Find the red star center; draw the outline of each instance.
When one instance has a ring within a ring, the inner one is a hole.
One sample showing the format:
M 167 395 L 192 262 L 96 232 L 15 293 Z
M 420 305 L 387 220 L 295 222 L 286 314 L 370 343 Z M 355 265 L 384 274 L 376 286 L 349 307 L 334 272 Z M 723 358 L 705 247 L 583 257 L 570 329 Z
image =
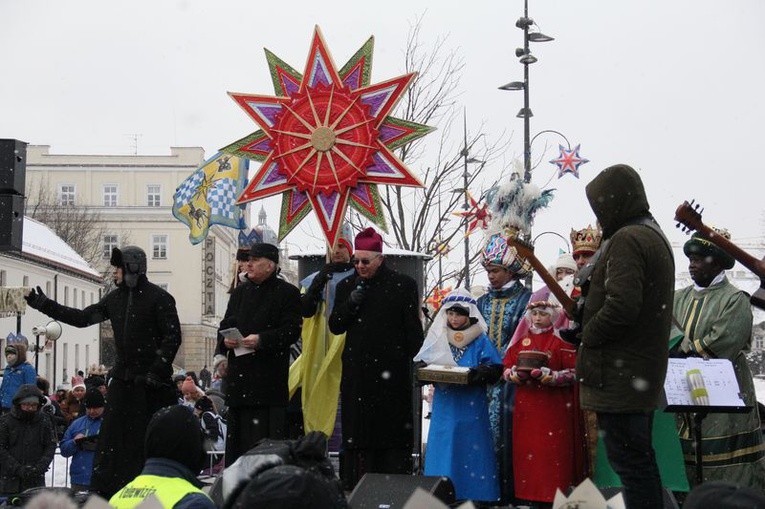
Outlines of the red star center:
M 356 186 L 359 178 L 363 179 L 366 174 L 366 169 L 372 162 L 372 155 L 380 149 L 376 141 L 379 134 L 374 124 L 377 120 L 368 113 L 369 108 L 358 101 L 358 97 L 345 87 L 338 87 L 333 84 L 329 86 L 319 85 L 296 94 L 276 119 L 273 158 L 278 162 L 290 185 L 294 185 L 298 190 L 309 194 L 342 192 Z

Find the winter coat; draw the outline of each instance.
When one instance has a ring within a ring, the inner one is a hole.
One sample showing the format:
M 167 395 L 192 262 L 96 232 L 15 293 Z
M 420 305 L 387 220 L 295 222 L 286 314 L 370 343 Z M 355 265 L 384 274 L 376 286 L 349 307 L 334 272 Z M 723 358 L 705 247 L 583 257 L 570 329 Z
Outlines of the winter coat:
M 94 437 L 99 435 L 103 417 L 93 419 L 85 414 L 73 421 L 67 429 L 60 443 L 61 454 L 65 457 L 73 457 L 70 466 L 70 479 L 72 483 L 86 486 L 90 486 L 94 459 L 95 455 L 95 443 L 92 442 L 88 445 L 79 444 L 75 442 L 74 437 L 80 433 L 88 437 Z
M 122 283 L 98 302 L 81 310 L 61 305 L 53 300 L 46 301 L 40 311 L 55 319 L 76 327 L 84 327 L 110 320 L 113 328 L 116 351 L 116 361 L 110 376 L 130 381 L 151 372 L 170 383 L 172 372 L 172 363 L 181 344 L 181 330 L 174 297 L 160 287 L 149 282 L 144 275 L 139 275 L 136 287 L 132 289 Z
M 43 400 L 42 395 L 35 385 L 27 384 L 20 388 L 13 400 L 13 407 L 10 413 L 0 417 L 0 493 L 10 494 L 19 493 L 25 489 L 45 485 L 44 475 L 53 459 L 56 446 L 56 441 L 50 418 L 38 411 L 30 420 L 23 420 L 19 402 L 23 399 L 35 395 L 39 396 L 41 404 Z M 34 467 L 35 471 L 33 476 L 22 477 L 22 469 L 28 466 Z
M 13 399 L 16 393 L 23 384 L 35 384 L 37 374 L 35 368 L 26 361 L 26 350 L 23 346 L 17 347 L 18 355 L 18 362 L 13 366 L 5 365 L 2 381 L 0 385 L 0 406 L 5 409 L 11 409 Z
M 619 164 L 605 170 L 586 186 L 586 195 L 603 230 L 602 254 L 595 264 L 589 284 L 583 284 L 584 307 L 582 339 L 576 365 L 577 375 L 581 383 L 580 399 L 583 408 L 596 411 L 622 413 L 651 411 L 656 407 L 666 374 L 668 354 L 667 344 L 673 303 L 674 265 L 673 255 L 662 234 L 642 222 L 653 221 L 642 182 L 635 170 Z
M 253 353 L 237 356 L 223 344 L 223 338 L 219 333 L 216 354 L 228 355 L 228 370 L 225 378 L 226 402 L 229 407 L 248 406 L 287 406 L 288 400 L 289 346 L 299 340 L 302 323 L 299 292 L 297 287 L 273 275 L 260 284 L 248 280 L 235 288 L 230 297 L 221 328 L 237 327 L 244 338 L 250 334 L 259 334 L 260 344 Z
M 345 448 L 409 448 L 413 444 L 412 359 L 422 346 L 424 337 L 419 311 L 420 298 L 415 281 L 410 277 L 388 269 L 383 262 L 372 279 L 363 280 L 364 299 L 358 307 L 349 301 L 349 295 L 362 281 L 351 275 L 337 285 L 335 306 L 329 320 L 329 328 L 333 334 L 347 333 L 342 359 L 341 391 L 343 443 Z

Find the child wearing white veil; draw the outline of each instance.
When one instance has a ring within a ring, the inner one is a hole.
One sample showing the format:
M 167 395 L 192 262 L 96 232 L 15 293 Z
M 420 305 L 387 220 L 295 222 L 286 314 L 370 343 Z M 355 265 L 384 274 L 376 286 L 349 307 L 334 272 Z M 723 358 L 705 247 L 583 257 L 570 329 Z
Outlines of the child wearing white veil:
M 434 394 L 425 463 L 425 475 L 450 477 L 454 485 L 457 498 L 481 501 L 495 501 L 499 499 L 499 480 L 489 420 L 486 385 L 496 383 L 502 375 L 501 359 L 495 347 L 486 334 L 486 324 L 477 308 L 475 299 L 466 289 L 458 288 L 445 297 L 420 351 L 413 359 L 430 364 L 466 367 L 470 369 L 467 384 L 436 383 Z

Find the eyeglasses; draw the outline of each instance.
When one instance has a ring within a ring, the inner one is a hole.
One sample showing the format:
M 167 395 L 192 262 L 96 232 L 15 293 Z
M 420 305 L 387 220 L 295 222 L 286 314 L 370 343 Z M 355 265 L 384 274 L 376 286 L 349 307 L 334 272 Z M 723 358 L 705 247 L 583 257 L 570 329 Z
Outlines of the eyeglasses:
M 355 259 L 351 262 L 355 265 L 358 265 L 359 263 L 365 266 L 370 264 L 370 263 L 381 255 L 377 255 L 369 259 Z

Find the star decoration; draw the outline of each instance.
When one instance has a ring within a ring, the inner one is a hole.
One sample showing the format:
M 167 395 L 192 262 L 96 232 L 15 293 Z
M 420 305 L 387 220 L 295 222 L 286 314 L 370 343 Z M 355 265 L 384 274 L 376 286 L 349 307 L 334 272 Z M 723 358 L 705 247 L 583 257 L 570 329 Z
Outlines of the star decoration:
M 409 74 L 371 85 L 370 79 L 373 39 L 369 39 L 344 67 L 337 70 L 318 27 L 316 26 L 304 72 L 300 74 L 266 49 L 266 54 L 277 96 L 270 96 L 236 93 L 228 93 L 261 129 L 222 149 L 226 153 L 263 161 L 260 168 L 237 200 L 239 204 L 283 193 L 279 235 L 281 241 L 313 208 L 329 245 L 335 245 L 348 204 L 384 229 L 385 222 L 377 184 L 420 187 L 420 180 L 394 155 L 393 150 L 432 131 L 428 126 L 394 118 L 388 115 L 411 83 L 416 74 Z
M 434 287 L 431 296 L 427 298 L 425 302 L 433 307 L 434 312 L 437 312 L 440 308 L 443 300 L 452 290 L 451 286 L 444 289 L 442 289 L 439 287 Z
M 468 228 L 465 237 L 470 235 L 479 228 L 483 229 L 487 229 L 492 216 L 490 212 L 488 203 L 480 204 L 475 200 L 469 192 L 467 192 L 469 207 L 467 210 L 451 213 L 454 215 L 465 218 L 468 223 Z
M 590 161 L 579 156 L 580 145 L 577 145 L 573 150 L 564 148 L 562 145 L 559 145 L 560 154 L 558 158 L 550 161 L 549 162 L 558 166 L 558 177 L 559 179 L 567 173 L 571 173 L 574 177 L 579 178 L 579 166 Z

